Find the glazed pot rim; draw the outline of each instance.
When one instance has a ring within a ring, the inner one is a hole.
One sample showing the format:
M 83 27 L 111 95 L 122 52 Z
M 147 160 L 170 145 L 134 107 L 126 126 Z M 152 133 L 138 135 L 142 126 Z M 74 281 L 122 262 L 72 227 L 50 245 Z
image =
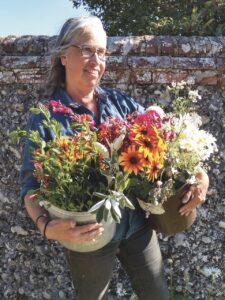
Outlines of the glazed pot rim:
M 54 205 L 47 201 L 43 201 L 43 203 L 44 207 L 48 210 L 55 209 L 53 210 L 59 213 L 66 214 L 70 216 L 72 216 L 76 215 L 81 217 L 84 216 L 89 216 L 95 218 L 95 214 L 93 213 L 89 213 L 88 211 L 84 212 L 71 211 L 60 208 Z

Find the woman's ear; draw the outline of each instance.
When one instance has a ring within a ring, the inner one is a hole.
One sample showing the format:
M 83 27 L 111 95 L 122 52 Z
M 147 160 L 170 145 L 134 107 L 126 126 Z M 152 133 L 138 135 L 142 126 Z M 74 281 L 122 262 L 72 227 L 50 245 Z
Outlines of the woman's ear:
M 66 60 L 66 55 L 61 55 L 60 60 L 61 58 L 61 64 L 64 66 L 66 66 L 67 58 Z

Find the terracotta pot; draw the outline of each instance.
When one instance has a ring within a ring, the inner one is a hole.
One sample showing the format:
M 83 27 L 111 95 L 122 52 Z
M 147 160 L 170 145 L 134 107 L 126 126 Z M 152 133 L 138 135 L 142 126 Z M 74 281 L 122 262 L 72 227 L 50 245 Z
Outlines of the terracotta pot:
M 96 237 L 94 241 L 82 243 L 77 243 L 73 244 L 62 241 L 60 242 L 64 247 L 74 251 L 81 252 L 88 252 L 100 249 L 110 242 L 114 235 L 116 228 L 116 224 L 114 220 L 113 220 L 111 216 L 109 216 L 107 222 L 103 220 L 101 223 L 103 224 L 104 230 L 101 236 Z M 78 225 L 82 225 L 94 223 L 96 222 L 96 218 L 95 214 L 90 213 L 86 212 L 73 212 L 64 210 L 53 205 L 49 206 L 47 202 L 43 204 L 48 211 L 52 219 L 60 218 L 63 219 L 71 219 L 75 220 Z
M 150 214 L 149 217 L 149 221 L 151 224 L 152 228 L 159 232 L 170 235 L 171 234 L 175 234 L 183 231 L 191 226 L 194 222 L 196 218 L 196 209 L 192 211 L 192 213 L 188 216 L 181 216 L 179 212 L 179 210 L 183 204 L 182 203 L 181 201 L 182 197 L 189 188 L 189 185 L 185 185 L 179 189 L 176 194 L 170 197 L 167 201 L 163 203 L 163 207 L 165 211 L 165 213 L 158 215 L 154 214 Z

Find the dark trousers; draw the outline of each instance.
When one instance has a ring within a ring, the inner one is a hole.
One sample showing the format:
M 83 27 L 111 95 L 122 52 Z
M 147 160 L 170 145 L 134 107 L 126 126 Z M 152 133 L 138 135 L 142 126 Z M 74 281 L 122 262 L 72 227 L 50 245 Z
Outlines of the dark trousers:
M 107 299 L 107 292 L 112 271 L 114 257 L 117 256 L 128 275 L 133 289 L 137 295 L 139 300 L 168 300 L 168 294 L 166 282 L 163 272 L 163 266 L 161 254 L 157 238 L 155 231 L 154 231 L 146 227 L 132 235 L 129 239 L 117 242 L 111 242 L 103 248 L 96 251 L 85 253 L 80 253 L 67 250 L 67 257 L 71 271 L 72 277 L 74 284 L 77 288 L 77 295 L 76 299 L 83 300 L 103 300 Z

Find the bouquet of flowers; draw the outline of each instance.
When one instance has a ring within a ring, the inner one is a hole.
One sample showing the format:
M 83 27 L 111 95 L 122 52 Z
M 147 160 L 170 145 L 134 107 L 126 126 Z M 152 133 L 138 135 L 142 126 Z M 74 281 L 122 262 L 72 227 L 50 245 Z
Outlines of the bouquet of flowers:
M 114 117 L 108 117 L 97 129 L 88 115 L 77 115 L 69 108 L 64 106 L 59 102 L 52 100 L 46 106 L 42 105 L 30 110 L 34 113 L 44 115 L 43 125 L 52 131 L 54 139 L 47 142 L 41 140 L 38 132 L 18 130 L 13 133 L 11 137 L 27 136 L 36 146 L 33 152 L 34 175 L 40 184 L 40 188 L 30 193 L 35 193 L 38 201 L 46 201 L 50 204 L 72 211 L 88 211 L 96 214 L 97 221 L 107 220 L 109 213 L 116 222 L 120 222 L 121 214 L 120 208 L 128 207 L 133 210 L 133 204 L 129 199 L 137 199 L 141 207 L 151 213 L 163 214 L 164 210 L 162 204 L 175 192 L 177 188 L 185 183 L 195 183 L 195 175 L 202 165 L 216 149 L 215 138 L 209 133 L 201 129 L 201 118 L 194 112 L 190 111 L 186 98 L 177 97 L 173 102 L 173 112 L 167 114 L 158 106 L 152 106 L 142 113 L 135 112 L 126 116 L 125 121 Z M 70 114 L 71 125 L 74 135 L 70 136 L 61 136 L 60 125 L 56 120 L 51 118 L 50 109 L 55 113 Z M 197 94 L 192 93 L 188 94 L 192 100 L 196 100 Z
M 31 130 L 27 132 L 23 130 L 18 129 L 11 133 L 11 136 L 14 141 L 21 137 L 26 137 L 35 144 L 35 148 L 31 149 L 33 158 L 31 162 L 34 166 L 33 176 L 36 178 L 40 185 L 38 189 L 29 191 L 29 194 L 35 194 L 37 201 L 41 204 L 53 205 L 62 209 L 69 211 L 83 212 L 85 211 L 96 213 L 96 218 L 99 223 L 103 218 L 106 222 L 110 214 L 116 222 L 120 222 L 121 214 L 120 208 L 128 207 L 134 209 L 133 205 L 123 192 L 126 188 L 129 182 L 128 174 L 124 174 L 120 168 L 117 156 L 117 152 L 122 144 L 123 134 L 118 132 L 112 140 L 112 136 L 108 138 L 108 133 L 103 139 L 110 151 L 109 153 L 105 146 L 98 141 L 98 131 L 94 128 L 94 124 L 89 115 L 77 115 L 69 108 L 54 100 L 50 100 L 47 105 L 39 104 L 39 108 L 31 108 L 30 111 L 35 114 L 42 114 L 44 127 L 50 129 L 54 139 L 50 140 L 46 142 L 41 139 L 38 131 Z M 71 128 L 75 134 L 71 136 L 62 136 L 60 128 L 60 123 L 55 119 L 51 117 L 50 109 L 55 113 L 69 114 L 71 121 Z
M 193 91 L 182 83 L 178 84 L 173 83 L 169 91 L 174 97 L 172 105 L 172 112 L 165 113 L 161 107 L 157 106 L 151 106 L 142 114 L 137 115 L 133 114 L 126 119 L 128 120 L 126 138 L 124 141 L 119 158 L 120 165 L 125 174 L 129 173 L 129 185 L 126 191 L 128 197 L 135 197 L 138 201 L 140 205 L 146 212 L 146 217 L 150 214 L 162 214 L 165 212 L 163 204 L 169 197 L 175 194 L 178 189 L 186 184 L 189 186 L 193 184 L 197 184 L 196 175 L 200 169 L 213 153 L 217 151 L 216 141 L 214 136 L 201 128 L 202 123 L 201 118 L 195 111 L 190 104 L 196 103 L 200 96 L 197 91 Z M 180 92 L 185 89 L 182 96 Z

